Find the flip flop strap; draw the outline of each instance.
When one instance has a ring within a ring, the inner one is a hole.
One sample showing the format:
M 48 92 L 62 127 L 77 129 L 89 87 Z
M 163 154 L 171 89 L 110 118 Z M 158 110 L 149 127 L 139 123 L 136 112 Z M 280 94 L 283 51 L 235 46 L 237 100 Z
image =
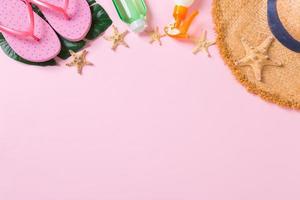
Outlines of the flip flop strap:
M 67 12 L 67 11 L 69 4 L 69 0 L 64 0 L 64 4 L 63 7 L 60 7 L 49 3 L 43 0 L 28 0 L 32 3 L 38 6 L 49 9 L 50 10 L 54 10 L 52 11 L 58 12 L 64 15 L 66 19 L 70 19 L 70 17 Z
M 35 26 L 34 17 L 34 13 L 30 4 L 28 0 L 24 0 L 24 1 L 26 5 L 28 10 L 30 23 L 29 28 L 27 31 L 19 31 L 8 27 L 3 25 L 0 25 L 0 31 L 6 33 L 17 36 L 26 37 L 31 37 L 36 40 L 38 41 L 40 39 L 34 35 L 34 24 Z

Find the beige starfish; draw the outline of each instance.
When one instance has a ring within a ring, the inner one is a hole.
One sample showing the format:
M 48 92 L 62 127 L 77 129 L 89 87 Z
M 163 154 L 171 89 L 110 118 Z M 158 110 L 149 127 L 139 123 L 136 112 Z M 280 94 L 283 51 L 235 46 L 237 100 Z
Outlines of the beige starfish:
M 104 38 L 105 39 L 108 41 L 112 41 L 113 43 L 112 50 L 114 50 L 115 51 L 119 45 L 123 45 L 128 48 L 129 48 L 129 45 L 125 42 L 125 38 L 129 32 L 127 29 L 125 32 L 121 33 L 118 31 L 117 27 L 113 25 L 112 27 L 113 29 L 113 35 L 106 37 L 105 35 Z
M 66 64 L 66 65 L 70 67 L 75 66 L 76 66 L 79 74 L 82 74 L 83 68 L 87 65 L 92 65 L 92 63 L 88 61 L 87 62 L 86 56 L 88 52 L 88 51 L 85 50 L 81 52 L 77 53 L 76 53 L 71 50 L 69 51 L 73 59 L 71 62 Z
M 269 37 L 263 41 L 258 47 L 254 47 L 249 44 L 243 37 L 241 40 L 241 42 L 245 50 L 246 54 L 243 58 L 236 62 L 236 65 L 243 66 L 250 66 L 252 69 L 254 73 L 255 77 L 257 81 L 261 81 L 262 79 L 262 72 L 264 67 L 267 66 L 272 66 L 279 67 L 283 65 L 281 63 L 273 62 L 270 58 L 268 54 L 271 45 L 274 40 L 274 38 L 273 37 Z
M 156 27 L 154 30 L 149 32 L 151 40 L 150 39 L 150 44 L 152 44 L 157 41 L 161 47 L 162 44 L 161 39 L 162 38 L 166 36 L 166 34 L 161 34 L 159 30 L 159 27 Z
M 207 53 L 210 58 L 211 56 L 211 55 L 209 51 L 209 47 L 210 47 L 216 44 L 216 42 L 214 41 L 208 41 L 207 38 L 207 31 L 203 31 L 201 34 L 200 38 L 195 40 L 194 41 L 196 46 L 195 47 L 193 50 L 193 53 L 196 54 L 203 51 Z

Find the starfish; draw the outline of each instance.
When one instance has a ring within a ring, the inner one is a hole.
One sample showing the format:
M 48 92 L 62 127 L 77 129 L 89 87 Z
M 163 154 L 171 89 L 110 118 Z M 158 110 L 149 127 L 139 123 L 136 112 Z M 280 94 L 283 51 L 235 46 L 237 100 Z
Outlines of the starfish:
M 66 65 L 70 67 L 75 66 L 77 67 L 79 75 L 80 74 L 82 74 L 83 68 L 87 65 L 92 65 L 92 63 L 88 61 L 87 62 L 86 56 L 88 52 L 88 51 L 85 50 L 81 52 L 77 53 L 76 53 L 71 50 L 69 51 L 73 59 L 71 62 L 66 64 Z
M 113 42 L 112 49 L 113 50 L 115 51 L 119 45 L 123 45 L 128 48 L 129 48 L 129 45 L 125 42 L 125 38 L 129 32 L 127 29 L 125 32 L 121 33 L 118 31 L 117 27 L 113 25 L 112 28 L 113 26 L 113 35 L 106 37 L 105 35 L 104 39 L 108 40 L 106 41 L 111 41 Z
M 201 51 L 205 51 L 208 55 L 208 57 L 211 57 L 211 55 L 209 51 L 209 47 L 210 47 L 216 44 L 216 42 L 214 41 L 208 41 L 207 38 L 207 31 L 203 31 L 201 34 L 200 38 L 195 40 L 194 41 L 196 46 L 195 47 L 193 50 L 193 53 L 196 54 L 200 52 Z
M 272 66 L 279 67 L 283 65 L 280 63 L 275 62 L 271 60 L 268 54 L 268 52 L 272 43 L 275 39 L 272 37 L 267 37 L 258 47 L 254 47 L 249 44 L 244 38 L 241 38 L 241 42 L 245 50 L 246 54 L 243 58 L 236 62 L 236 65 L 243 66 L 250 66 L 252 69 L 254 73 L 255 77 L 257 81 L 262 81 L 262 72 L 264 67 L 267 66 Z
M 151 44 L 152 44 L 157 41 L 161 47 L 162 44 L 161 39 L 162 38 L 166 36 L 166 34 L 161 34 L 159 30 L 159 27 L 156 27 L 154 30 L 149 32 L 151 38 L 150 43 Z

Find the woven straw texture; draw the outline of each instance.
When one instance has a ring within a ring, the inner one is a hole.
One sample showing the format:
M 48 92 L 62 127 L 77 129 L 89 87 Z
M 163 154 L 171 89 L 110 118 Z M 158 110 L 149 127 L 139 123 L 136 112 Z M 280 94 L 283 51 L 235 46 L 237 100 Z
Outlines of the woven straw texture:
M 218 35 L 217 44 L 220 50 L 222 56 L 237 79 L 251 92 L 260 96 L 266 100 L 288 108 L 296 109 L 300 110 L 300 55 L 288 49 L 276 40 L 274 41 L 269 50 L 270 59 L 276 62 L 282 63 L 282 67 L 267 66 L 263 69 L 261 82 L 256 80 L 252 68 L 247 66 L 238 66 L 234 63 L 245 56 L 245 51 L 241 43 L 241 38 L 245 38 L 249 43 L 255 47 L 262 43 L 268 37 L 273 36 L 269 28 L 267 20 L 267 0 L 213 0 L 213 14 L 216 27 L 216 31 Z M 277 5 L 280 18 L 286 28 L 292 36 L 300 41 L 300 0 L 278 0 Z

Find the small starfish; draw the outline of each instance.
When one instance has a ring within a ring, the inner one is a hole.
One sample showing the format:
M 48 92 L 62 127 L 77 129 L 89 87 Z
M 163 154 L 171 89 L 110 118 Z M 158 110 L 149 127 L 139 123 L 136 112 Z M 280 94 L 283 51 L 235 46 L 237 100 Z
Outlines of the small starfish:
M 105 39 L 108 41 L 112 41 L 113 43 L 112 50 L 114 50 L 115 51 L 119 45 L 123 45 L 128 48 L 129 48 L 129 45 L 125 42 L 125 38 L 129 32 L 127 29 L 125 32 L 121 33 L 118 31 L 117 27 L 113 25 L 112 28 L 113 26 L 113 35 L 106 37 L 105 35 L 104 38 Z
M 92 63 L 88 61 L 87 62 L 86 56 L 88 52 L 88 51 L 85 50 L 81 52 L 77 53 L 75 53 L 75 52 L 71 50 L 69 51 L 73 59 L 71 62 L 66 64 L 66 65 L 70 67 L 75 66 L 77 67 L 78 71 L 78 72 L 81 76 L 84 67 L 87 65 L 92 65 Z
M 269 37 L 263 41 L 258 47 L 254 47 L 249 44 L 243 37 L 241 40 L 241 42 L 245 50 L 246 54 L 243 58 L 236 62 L 236 65 L 243 66 L 250 66 L 252 69 L 254 73 L 255 77 L 257 81 L 262 81 L 262 72 L 264 67 L 267 66 L 272 66 L 279 67 L 283 65 L 281 63 L 273 62 L 270 58 L 268 54 L 271 45 L 274 40 L 274 38 L 273 37 Z
M 208 55 L 208 57 L 211 57 L 211 55 L 209 51 L 209 47 L 210 47 L 216 44 L 216 42 L 214 41 L 208 41 L 207 38 L 207 31 L 203 31 L 201 34 L 200 38 L 195 40 L 195 42 L 194 40 L 196 46 L 195 47 L 193 50 L 193 53 L 196 54 L 202 51 L 205 51 Z
M 159 27 L 156 27 L 154 30 L 149 32 L 151 38 L 150 43 L 151 44 L 152 44 L 157 41 L 161 47 L 162 44 L 161 39 L 162 38 L 166 36 L 166 34 L 161 34 L 159 30 Z

